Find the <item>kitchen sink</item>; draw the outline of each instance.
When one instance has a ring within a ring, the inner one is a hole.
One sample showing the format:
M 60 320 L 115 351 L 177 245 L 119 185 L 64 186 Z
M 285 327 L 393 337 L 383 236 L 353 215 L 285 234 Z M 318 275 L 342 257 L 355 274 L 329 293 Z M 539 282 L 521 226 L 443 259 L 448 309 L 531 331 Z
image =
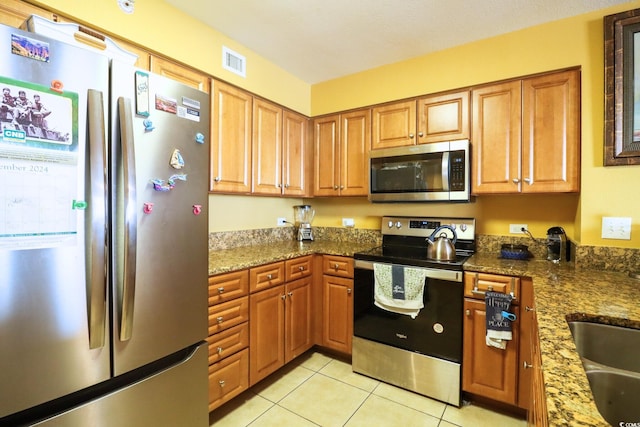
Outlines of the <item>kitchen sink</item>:
M 607 422 L 614 426 L 624 425 L 636 423 L 640 420 L 640 408 L 638 404 L 638 398 L 640 395 L 640 374 L 632 373 L 621 371 L 616 372 L 612 370 L 603 369 L 586 371 L 587 375 L 597 408 L 600 413 Z
M 640 330 L 616 326 L 579 321 L 569 321 L 568 323 L 578 352 L 581 357 L 583 366 L 587 376 L 597 409 L 609 424 L 617 426 L 640 421 L 640 407 L 637 400 L 640 395 L 640 343 Z
M 569 325 L 577 351 L 583 359 L 586 371 L 593 362 L 611 367 L 640 373 L 640 330 L 616 326 L 579 321 L 570 321 Z

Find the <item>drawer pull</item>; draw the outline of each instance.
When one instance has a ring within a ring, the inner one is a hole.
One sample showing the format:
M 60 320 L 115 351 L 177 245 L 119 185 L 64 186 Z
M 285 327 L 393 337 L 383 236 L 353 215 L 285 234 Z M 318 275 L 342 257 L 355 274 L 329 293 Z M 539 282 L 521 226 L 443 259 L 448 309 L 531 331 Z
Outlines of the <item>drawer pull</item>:
M 219 294 L 222 294 L 224 291 L 224 287 L 220 287 L 217 289 Z
M 267 274 L 267 279 L 270 280 L 274 277 L 273 276 L 272 274 Z
M 223 380 L 219 380 L 219 384 L 222 389 L 225 385 L 225 381 Z
M 223 322 L 224 318 L 223 320 L 223 316 L 218 316 L 220 317 L 216 317 L 218 318 L 216 319 L 219 324 Z
M 529 312 L 531 311 L 535 311 L 535 308 L 527 306 L 525 306 L 525 310 Z
M 304 266 L 299 266 L 299 271 L 304 271 L 305 270 Z
M 351 288 L 347 288 L 347 293 L 349 296 L 352 292 L 352 289 Z
M 533 367 L 533 365 L 528 363 L 525 361 L 524 360 L 523 365 L 524 369 L 528 369 Z
M 335 271 L 339 270 L 339 265 L 337 262 L 336 264 L 334 264 L 333 268 L 335 269 L 333 270 L 337 270 Z
M 467 309 L 465 312 L 466 316 L 470 316 L 471 315 L 471 311 Z
M 223 350 L 223 348 L 221 347 L 217 347 L 217 352 L 220 356 L 222 354 Z

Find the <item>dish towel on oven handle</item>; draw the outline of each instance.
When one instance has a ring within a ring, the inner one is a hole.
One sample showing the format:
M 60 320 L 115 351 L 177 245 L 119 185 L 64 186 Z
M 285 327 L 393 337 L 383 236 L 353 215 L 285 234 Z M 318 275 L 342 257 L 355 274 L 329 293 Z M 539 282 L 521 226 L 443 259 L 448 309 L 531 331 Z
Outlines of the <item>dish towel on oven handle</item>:
M 410 316 L 414 319 L 424 306 L 423 299 L 426 275 L 425 269 L 408 267 L 396 265 L 374 263 L 374 304 L 378 307 L 387 311 Z
M 502 349 L 506 349 L 507 341 L 512 340 L 511 320 L 501 314 L 508 311 L 513 297 L 509 294 L 490 291 L 485 292 L 486 316 L 486 345 Z

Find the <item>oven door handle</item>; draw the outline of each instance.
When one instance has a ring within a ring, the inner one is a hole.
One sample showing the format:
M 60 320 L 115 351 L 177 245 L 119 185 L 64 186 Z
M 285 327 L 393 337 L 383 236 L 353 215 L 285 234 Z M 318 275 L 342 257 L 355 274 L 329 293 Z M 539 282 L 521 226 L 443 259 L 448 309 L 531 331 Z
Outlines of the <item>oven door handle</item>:
M 404 267 L 426 270 L 426 278 L 443 280 L 445 281 L 462 282 L 463 278 L 463 272 L 461 271 L 450 270 L 434 268 L 428 268 L 408 265 Z M 370 270 L 374 270 L 374 264 L 378 264 L 395 265 L 390 263 L 375 263 L 371 261 L 359 260 L 354 260 L 354 269 Z

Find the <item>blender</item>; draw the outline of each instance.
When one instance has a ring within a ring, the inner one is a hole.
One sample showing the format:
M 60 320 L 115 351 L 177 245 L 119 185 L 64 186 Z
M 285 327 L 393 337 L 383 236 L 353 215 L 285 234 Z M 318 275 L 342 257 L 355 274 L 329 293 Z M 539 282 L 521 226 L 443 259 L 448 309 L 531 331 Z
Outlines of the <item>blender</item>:
M 312 241 L 314 240 L 311 227 L 311 223 L 313 219 L 315 214 L 315 210 L 309 205 L 294 205 L 294 211 L 295 225 L 298 231 L 297 234 L 297 241 L 303 241 L 308 240 Z

